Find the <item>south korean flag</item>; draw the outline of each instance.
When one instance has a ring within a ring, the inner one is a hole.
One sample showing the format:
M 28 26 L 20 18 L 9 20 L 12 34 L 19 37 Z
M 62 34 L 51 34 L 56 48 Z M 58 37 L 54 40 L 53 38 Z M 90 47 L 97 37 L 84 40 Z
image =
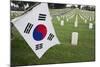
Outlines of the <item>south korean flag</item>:
M 23 15 L 19 18 L 17 19 L 19 20 L 13 21 L 13 23 L 17 29 L 23 37 L 28 44 L 32 49 L 34 52 L 38 57 L 39 58 L 41 58 L 47 50 L 55 45 L 60 44 L 60 43 L 56 35 L 51 21 L 51 17 L 49 12 L 48 5 L 47 3 L 42 3 L 38 5 L 32 9 L 32 10 L 27 13 Z

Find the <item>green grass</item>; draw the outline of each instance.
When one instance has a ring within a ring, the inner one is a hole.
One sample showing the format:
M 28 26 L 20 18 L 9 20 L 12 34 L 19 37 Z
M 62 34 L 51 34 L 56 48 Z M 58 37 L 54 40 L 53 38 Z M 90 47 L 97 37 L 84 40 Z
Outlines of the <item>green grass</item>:
M 85 24 L 83 20 L 81 19 L 79 15 L 78 16 L 78 22 L 79 20 L 78 25 L 79 25 L 78 28 L 75 28 L 74 26 L 75 16 L 67 22 L 65 17 L 64 19 L 65 23 L 64 26 L 60 26 L 60 23 L 56 18 L 55 16 L 52 21 L 53 21 L 54 28 L 58 38 L 61 44 L 59 45 L 57 45 L 51 48 L 45 53 L 41 59 L 38 59 L 34 52 L 31 49 L 21 36 L 16 29 L 16 28 L 13 27 L 12 29 L 14 38 L 11 42 L 11 64 L 14 65 L 31 65 L 46 64 L 63 63 L 76 62 L 93 61 L 95 60 L 95 28 L 94 28 L 91 30 L 89 30 L 88 25 L 90 21 L 89 21 Z M 72 32 L 77 32 L 79 33 L 79 37 L 78 44 L 77 46 L 72 46 L 71 43 L 71 36 Z M 75 15 L 78 14 L 77 9 Z M 91 21 L 91 22 L 95 24 L 94 21 Z

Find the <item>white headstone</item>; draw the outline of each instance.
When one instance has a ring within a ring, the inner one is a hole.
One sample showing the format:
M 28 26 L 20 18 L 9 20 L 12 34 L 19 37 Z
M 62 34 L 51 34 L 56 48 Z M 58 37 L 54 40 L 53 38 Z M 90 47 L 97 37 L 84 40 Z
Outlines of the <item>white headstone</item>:
M 68 22 L 69 20 L 67 17 L 66 21 Z
M 64 22 L 65 21 L 61 20 L 61 24 L 59 25 L 64 26 Z
M 73 45 L 77 45 L 78 43 L 78 32 L 72 32 L 72 37 L 71 44 Z
M 60 17 L 57 16 L 57 20 L 60 21 Z
M 93 23 L 89 23 L 89 29 L 92 29 L 93 27 Z
M 76 14 L 76 18 L 74 23 L 74 27 L 78 27 L 78 16 Z
M 85 23 L 87 23 L 87 20 L 85 18 Z
M 90 16 L 90 21 L 92 21 L 92 18 Z

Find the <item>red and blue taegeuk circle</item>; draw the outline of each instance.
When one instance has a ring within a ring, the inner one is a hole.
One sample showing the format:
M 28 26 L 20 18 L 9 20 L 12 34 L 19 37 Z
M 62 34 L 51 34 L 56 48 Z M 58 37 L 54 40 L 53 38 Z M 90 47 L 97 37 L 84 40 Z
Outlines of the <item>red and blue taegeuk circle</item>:
M 37 25 L 33 31 L 33 36 L 34 40 L 38 41 L 43 40 L 47 33 L 47 29 L 45 25 L 41 24 L 40 24 L 38 25 Z

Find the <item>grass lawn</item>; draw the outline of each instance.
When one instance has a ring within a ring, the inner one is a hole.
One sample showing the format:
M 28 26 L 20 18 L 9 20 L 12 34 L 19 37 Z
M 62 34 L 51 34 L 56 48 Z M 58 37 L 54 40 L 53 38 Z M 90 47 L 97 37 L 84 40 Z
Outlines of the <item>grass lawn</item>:
M 53 16 L 52 22 L 56 33 L 59 40 L 61 44 L 55 46 L 49 49 L 44 55 L 41 59 L 38 59 L 34 52 L 31 49 L 25 41 L 21 36 L 17 30 L 13 26 L 12 30 L 14 38 L 15 39 L 11 40 L 11 64 L 14 65 L 31 65 L 46 64 L 63 63 L 76 62 L 93 61 L 95 60 L 95 28 L 94 28 L 90 30 L 89 29 L 88 27 L 89 23 L 90 22 L 94 24 L 95 26 L 95 22 L 94 20 L 92 21 L 87 20 L 87 23 L 85 24 L 83 19 L 81 19 L 80 15 L 79 17 L 79 13 L 80 13 L 78 9 L 76 9 L 74 13 L 74 17 L 68 20 L 68 22 L 66 21 L 66 17 L 63 18 L 64 22 L 64 26 L 60 26 L 60 20 L 59 22 L 55 16 Z M 79 37 L 78 44 L 77 46 L 72 46 L 71 43 L 71 36 L 72 32 L 77 32 L 79 33 Z M 76 28 L 75 29 L 74 24 L 75 20 L 77 14 L 78 16 L 78 27 Z M 67 15 L 66 13 L 65 15 Z

